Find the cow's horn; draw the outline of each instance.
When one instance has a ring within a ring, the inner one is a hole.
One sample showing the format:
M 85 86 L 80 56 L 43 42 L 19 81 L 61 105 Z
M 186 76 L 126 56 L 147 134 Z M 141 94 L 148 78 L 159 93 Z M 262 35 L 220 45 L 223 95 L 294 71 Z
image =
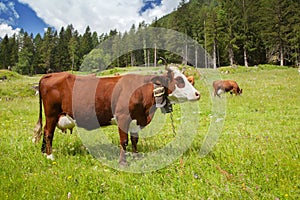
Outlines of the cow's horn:
M 168 68 L 168 64 L 165 58 L 161 57 L 159 58 L 163 60 L 165 65 L 165 69 L 168 70 L 169 66 Z

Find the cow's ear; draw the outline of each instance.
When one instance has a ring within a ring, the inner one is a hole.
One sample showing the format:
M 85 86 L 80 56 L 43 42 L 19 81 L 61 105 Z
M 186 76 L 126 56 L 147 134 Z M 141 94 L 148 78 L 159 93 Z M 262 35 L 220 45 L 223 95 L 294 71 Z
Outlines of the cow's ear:
M 173 71 L 169 66 L 167 69 L 167 78 L 171 81 L 172 81 L 173 75 Z
M 152 78 L 151 81 L 153 84 L 160 85 L 162 84 L 162 81 L 161 76 L 156 76 Z
M 167 83 L 166 77 L 162 76 L 156 76 L 152 78 L 151 81 L 153 84 L 159 85 L 166 86 L 166 81 Z

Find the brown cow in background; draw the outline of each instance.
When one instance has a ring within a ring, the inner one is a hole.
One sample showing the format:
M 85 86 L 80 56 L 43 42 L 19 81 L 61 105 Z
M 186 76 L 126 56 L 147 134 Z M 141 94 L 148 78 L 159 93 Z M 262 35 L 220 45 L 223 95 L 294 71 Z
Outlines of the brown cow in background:
M 194 76 L 186 76 L 188 81 L 194 86 L 195 83 Z
M 194 76 L 186 74 L 186 70 L 188 70 L 184 67 L 181 72 L 181 73 L 185 75 L 188 81 L 194 86 L 195 83 Z
M 214 94 L 214 96 L 219 96 L 219 98 L 221 94 L 226 92 L 230 92 L 230 94 L 233 94 L 238 95 L 242 94 L 242 88 L 241 90 L 236 82 L 237 81 L 229 80 L 217 80 L 213 82 Z

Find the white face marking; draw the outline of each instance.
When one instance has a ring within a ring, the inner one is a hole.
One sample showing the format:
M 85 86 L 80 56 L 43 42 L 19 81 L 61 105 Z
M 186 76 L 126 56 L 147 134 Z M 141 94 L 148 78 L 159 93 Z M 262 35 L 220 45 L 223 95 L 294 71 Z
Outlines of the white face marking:
M 181 78 L 184 82 L 184 87 L 181 88 L 176 85 L 175 84 L 175 89 L 169 96 L 171 103 L 179 103 L 187 101 L 195 101 L 200 99 L 200 94 L 192 85 L 187 79 L 185 75 L 184 75 L 177 69 L 173 69 L 174 77 L 174 79 L 181 77 Z

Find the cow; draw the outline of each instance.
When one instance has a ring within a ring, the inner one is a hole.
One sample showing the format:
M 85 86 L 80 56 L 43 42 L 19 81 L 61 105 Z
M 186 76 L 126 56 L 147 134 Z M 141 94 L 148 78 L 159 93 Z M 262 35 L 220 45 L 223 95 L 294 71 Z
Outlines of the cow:
M 54 159 L 52 152 L 52 144 L 55 128 L 62 113 L 69 116 L 76 121 L 76 125 L 87 130 L 97 129 L 101 126 L 107 126 L 117 123 L 120 141 L 120 148 L 119 165 L 126 165 L 126 158 L 125 154 L 128 143 L 128 133 L 130 133 L 133 155 L 137 155 L 138 131 L 150 123 L 153 117 L 155 112 L 158 108 L 165 109 L 166 112 L 170 112 L 170 105 L 188 101 L 198 101 L 200 98 L 200 93 L 190 84 L 185 76 L 176 68 L 168 66 L 167 71 L 164 75 L 150 75 L 130 74 L 108 77 L 82 76 L 78 76 L 65 72 L 48 74 L 43 76 L 40 80 L 39 85 L 39 117 L 34 132 L 33 142 L 38 142 L 42 134 L 42 107 L 44 107 L 44 114 L 46 118 L 46 122 L 43 133 L 42 152 L 46 154 L 47 158 Z
M 194 76 L 186 76 L 188 81 L 192 84 L 193 87 L 195 83 Z
M 234 92 L 235 95 L 239 95 L 242 94 L 242 89 L 240 89 L 238 85 L 235 81 L 231 80 L 217 80 L 213 82 L 214 93 L 214 97 L 215 96 L 221 97 L 220 96 L 221 93 L 230 92 L 231 96 Z
M 184 67 L 181 72 L 183 73 L 181 74 L 184 74 L 187 78 L 190 83 L 194 86 L 195 80 L 194 81 L 194 76 L 190 76 L 186 74 L 186 70 L 188 70 Z
M 0 80 L 3 81 L 7 80 L 7 76 L 5 75 L 1 77 Z
M 36 97 L 39 93 L 39 87 L 37 83 L 35 86 L 34 84 L 31 88 L 35 91 L 35 95 Z

